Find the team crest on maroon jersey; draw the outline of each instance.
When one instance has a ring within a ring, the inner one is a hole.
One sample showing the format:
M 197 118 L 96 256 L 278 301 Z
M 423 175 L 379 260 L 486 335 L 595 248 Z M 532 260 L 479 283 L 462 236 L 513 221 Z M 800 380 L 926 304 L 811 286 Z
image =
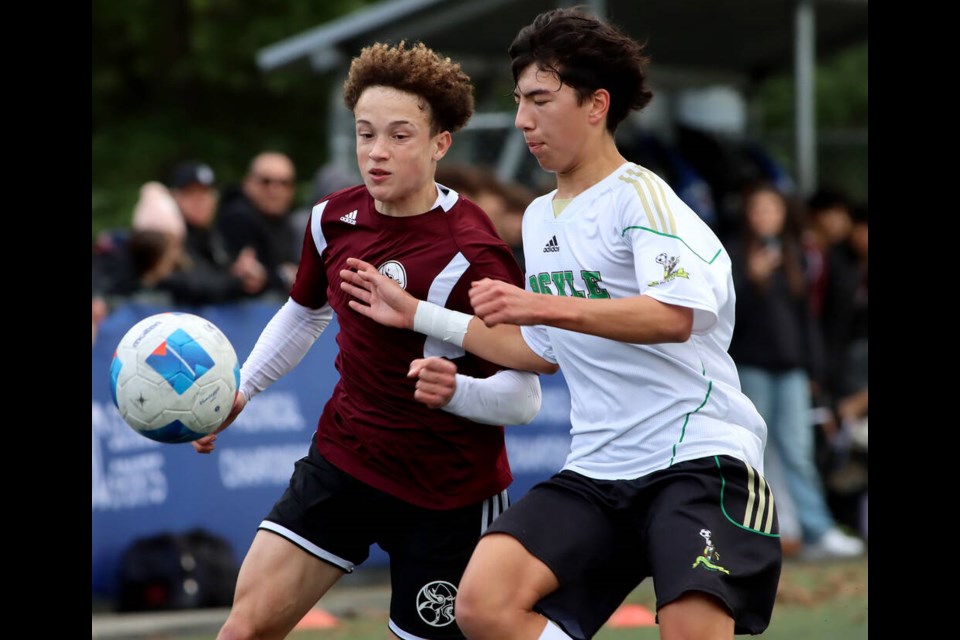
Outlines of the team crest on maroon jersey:
M 401 263 L 393 260 L 391 260 L 384 263 L 378 267 L 379 273 L 390 278 L 395 281 L 404 289 L 406 289 L 407 278 L 405 269 Z

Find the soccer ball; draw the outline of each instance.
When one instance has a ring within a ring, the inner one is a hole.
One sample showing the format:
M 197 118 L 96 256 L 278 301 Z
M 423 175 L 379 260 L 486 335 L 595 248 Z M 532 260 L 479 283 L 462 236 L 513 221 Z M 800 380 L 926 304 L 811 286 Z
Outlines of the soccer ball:
M 215 431 L 230 413 L 239 383 L 239 364 L 234 348 L 221 330 L 208 320 L 188 313 L 168 312 L 150 316 L 135 324 L 121 339 L 114 354 L 109 371 L 112 398 L 125 422 L 143 436 L 162 443 L 181 443 L 196 440 Z

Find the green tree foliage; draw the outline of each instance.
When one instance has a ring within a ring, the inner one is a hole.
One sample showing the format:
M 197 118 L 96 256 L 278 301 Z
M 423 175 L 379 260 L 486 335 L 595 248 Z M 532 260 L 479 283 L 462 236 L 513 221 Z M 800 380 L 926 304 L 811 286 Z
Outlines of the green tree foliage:
M 819 129 L 852 130 L 867 129 L 868 80 L 867 67 L 868 45 L 864 43 L 819 63 L 816 70 L 815 87 L 815 102 L 817 125 Z M 793 129 L 795 114 L 795 90 L 793 74 L 783 74 L 770 79 L 764 85 L 760 93 L 763 115 L 762 129 L 772 131 Z
M 257 50 L 369 4 L 373 0 L 261 0 L 252 3 L 229 0 L 92 0 L 92 99 L 93 231 L 127 224 L 141 184 L 150 179 L 165 179 L 172 165 L 187 158 L 203 159 L 213 166 L 222 185 L 240 178 L 253 154 L 270 147 L 287 152 L 303 174 L 327 161 L 326 128 L 331 79 L 313 73 L 306 64 L 276 73 L 262 73 L 254 63 Z M 308 182 L 310 175 L 300 175 L 301 181 Z
M 818 166 L 818 180 L 821 185 L 827 184 L 844 189 L 854 198 L 867 201 L 868 45 L 865 43 L 818 62 L 816 70 L 815 89 L 815 106 L 817 133 L 819 141 Z M 759 126 L 763 140 L 774 155 L 788 168 L 793 171 L 795 138 L 794 126 L 796 109 L 794 80 L 791 74 L 783 74 L 766 81 L 758 93 L 761 116 Z
M 127 225 L 142 182 L 165 178 L 173 164 L 190 157 L 211 163 L 222 186 L 239 180 L 255 153 L 272 147 L 291 155 L 300 172 L 301 196 L 308 195 L 311 170 L 326 162 L 328 109 L 330 104 L 331 76 L 315 74 L 305 62 L 272 74 L 259 71 L 254 60 L 258 50 L 370 4 L 377 0 L 260 0 L 251 3 L 234 0 L 92 0 L 92 198 L 93 232 Z M 867 49 L 866 44 L 818 65 L 816 106 L 819 130 L 867 131 Z M 770 147 L 789 169 L 792 162 L 793 86 L 790 73 L 767 81 L 760 90 L 761 132 L 780 134 Z M 866 191 L 866 144 L 842 167 L 830 166 L 828 159 L 843 160 L 839 154 L 821 152 L 821 175 L 850 174 L 856 195 Z M 499 92 L 509 100 L 509 89 Z

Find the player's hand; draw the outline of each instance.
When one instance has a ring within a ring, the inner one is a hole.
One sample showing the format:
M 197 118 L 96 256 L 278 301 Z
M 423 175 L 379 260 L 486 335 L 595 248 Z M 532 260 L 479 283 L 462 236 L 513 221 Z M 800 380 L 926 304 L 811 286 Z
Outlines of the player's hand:
M 215 447 L 215 442 L 218 434 L 228 427 L 236 418 L 246 405 L 247 401 L 243 393 L 238 390 L 235 396 L 233 405 L 229 414 L 222 424 L 212 433 L 197 440 L 190 442 L 197 453 L 206 454 L 211 453 Z
M 532 325 L 540 323 L 536 311 L 547 296 L 538 295 L 502 281 L 486 278 L 471 283 L 469 298 L 475 314 L 479 318 L 490 328 L 498 324 Z
M 451 400 L 456 390 L 456 378 L 457 368 L 456 364 L 446 359 L 438 357 L 431 357 L 423 359 L 416 359 L 412 361 L 407 377 L 417 379 L 416 388 L 414 394 L 415 399 L 434 409 L 439 409 L 447 405 Z
M 347 268 L 340 271 L 342 290 L 355 298 L 348 303 L 351 309 L 384 325 L 394 327 L 409 329 L 413 328 L 413 318 L 419 301 L 408 293 L 396 282 L 390 278 L 379 273 L 374 266 L 356 258 L 347 258 Z

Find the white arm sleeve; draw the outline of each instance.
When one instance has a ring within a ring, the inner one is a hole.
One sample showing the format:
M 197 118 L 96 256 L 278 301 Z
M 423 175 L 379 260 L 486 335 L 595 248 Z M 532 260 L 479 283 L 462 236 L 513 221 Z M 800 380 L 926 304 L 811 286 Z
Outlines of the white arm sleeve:
M 294 368 L 302 359 L 333 318 L 333 311 L 329 303 L 318 309 L 309 309 L 289 298 L 264 328 L 254 347 L 242 366 L 240 373 L 240 390 L 248 401 Z
M 533 372 L 502 370 L 487 378 L 477 378 L 456 373 L 456 387 L 453 397 L 443 410 L 479 423 L 495 425 L 520 425 L 532 421 L 541 408 L 541 388 L 538 375 Z

